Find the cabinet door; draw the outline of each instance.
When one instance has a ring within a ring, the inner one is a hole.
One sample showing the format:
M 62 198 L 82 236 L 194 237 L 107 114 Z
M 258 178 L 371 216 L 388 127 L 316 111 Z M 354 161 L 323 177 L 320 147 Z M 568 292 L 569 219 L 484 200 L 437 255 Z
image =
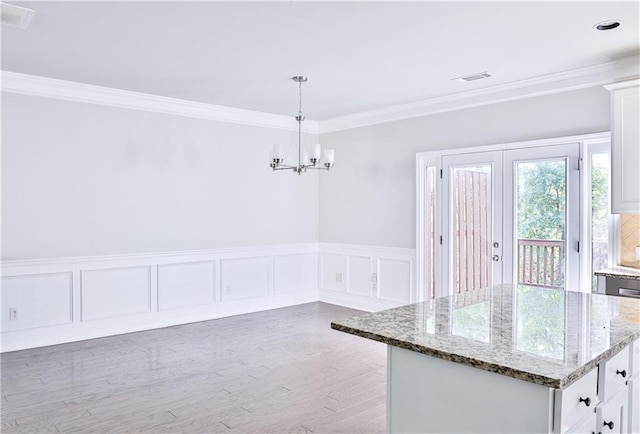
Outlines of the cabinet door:
M 637 375 L 628 381 L 629 393 L 629 404 L 628 408 L 629 418 L 629 426 L 628 433 L 640 434 L 640 375 Z
M 566 431 L 564 434 L 586 434 L 586 433 L 590 434 L 595 432 L 596 426 L 596 415 L 594 411 L 591 414 L 583 419 L 575 425 Z
M 630 375 L 630 370 L 629 366 L 630 358 L 630 354 L 629 347 L 622 350 L 617 354 L 599 365 L 598 370 L 598 395 L 601 402 L 607 402 L 621 390 L 626 387 L 627 380 Z
M 611 170 L 612 176 L 612 213 L 640 213 L 640 172 L 638 168 L 640 164 L 640 128 L 638 120 L 640 116 L 640 88 L 635 80 L 632 87 L 616 88 L 611 85 L 612 97 L 612 166 Z M 620 86 L 628 86 L 628 83 L 621 83 Z
M 596 409 L 596 432 L 604 434 L 625 434 L 629 432 L 627 428 L 628 418 L 629 392 L 626 387 L 610 400 L 599 405 Z

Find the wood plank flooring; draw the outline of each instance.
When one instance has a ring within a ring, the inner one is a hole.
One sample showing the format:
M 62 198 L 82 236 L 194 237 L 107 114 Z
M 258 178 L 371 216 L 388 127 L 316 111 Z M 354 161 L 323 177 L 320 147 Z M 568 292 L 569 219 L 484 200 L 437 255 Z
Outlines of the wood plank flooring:
M 318 302 L 292 307 L 130 334 L 2 354 L 1 359 L 1 432 L 6 433 L 131 433 L 135 432 L 278 433 L 380 433 L 385 431 L 386 375 L 386 345 L 331 330 L 330 321 L 360 314 L 354 310 Z

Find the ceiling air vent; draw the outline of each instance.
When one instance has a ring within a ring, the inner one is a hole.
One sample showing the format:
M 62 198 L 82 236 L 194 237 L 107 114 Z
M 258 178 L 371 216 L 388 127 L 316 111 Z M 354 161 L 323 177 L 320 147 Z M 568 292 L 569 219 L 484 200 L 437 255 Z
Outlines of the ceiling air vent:
M 491 77 L 491 74 L 490 74 L 485 71 L 486 72 L 482 72 L 465 76 L 460 77 L 452 79 L 453 81 L 466 82 L 474 81 L 482 79 Z
M 7 25 L 20 28 L 22 29 L 26 29 L 35 11 L 30 9 L 4 3 L 0 3 L 1 15 L 1 21 L 2 25 Z

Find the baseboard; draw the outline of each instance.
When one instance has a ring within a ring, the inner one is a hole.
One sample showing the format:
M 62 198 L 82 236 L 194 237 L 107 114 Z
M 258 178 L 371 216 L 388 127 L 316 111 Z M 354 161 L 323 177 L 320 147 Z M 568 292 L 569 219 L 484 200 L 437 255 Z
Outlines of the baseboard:
M 382 300 L 369 297 L 343 293 L 329 290 L 320 290 L 318 294 L 319 301 L 363 311 L 368 312 L 376 312 L 401 306 L 405 303 Z

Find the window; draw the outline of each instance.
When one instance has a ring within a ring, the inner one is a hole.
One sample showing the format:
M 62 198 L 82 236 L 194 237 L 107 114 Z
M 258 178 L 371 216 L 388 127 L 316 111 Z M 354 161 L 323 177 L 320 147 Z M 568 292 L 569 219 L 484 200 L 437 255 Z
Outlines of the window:
M 585 226 L 586 230 L 585 238 L 588 242 L 584 254 L 583 266 L 585 279 L 591 282 L 591 289 L 596 290 L 596 279 L 592 272 L 608 267 L 614 263 L 614 228 L 616 223 L 615 218 L 610 212 L 610 146 L 608 142 L 604 143 L 586 144 L 584 155 L 585 168 L 584 179 L 585 192 L 584 203 Z

